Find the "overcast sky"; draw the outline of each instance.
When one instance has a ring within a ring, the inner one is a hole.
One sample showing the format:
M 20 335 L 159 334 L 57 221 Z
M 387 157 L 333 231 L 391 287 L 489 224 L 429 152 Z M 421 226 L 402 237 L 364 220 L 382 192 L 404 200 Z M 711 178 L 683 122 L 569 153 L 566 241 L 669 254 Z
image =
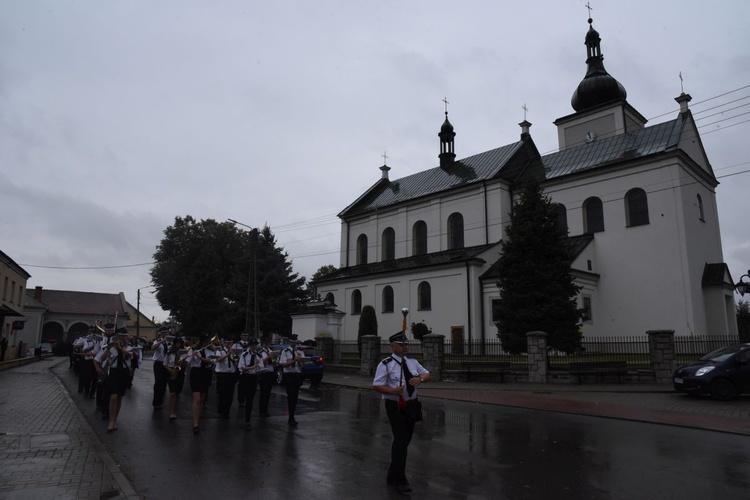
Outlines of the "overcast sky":
M 253 227 L 268 224 L 292 259 L 295 271 L 308 278 L 323 264 L 339 265 L 340 225 L 336 215 L 378 179 L 385 151 L 391 180 L 438 165 L 438 131 L 444 119 L 444 96 L 455 130 L 458 159 L 514 142 L 519 138 L 525 102 L 535 144 L 543 154 L 558 148 L 554 119 L 573 113 L 569 98 L 585 74 L 587 11 L 583 0 L 491 1 L 360 1 L 140 0 L 120 1 L 0 0 L 0 248 L 31 274 L 28 287 L 121 293 L 135 306 L 137 289 L 150 285 L 149 264 L 166 227 L 179 215 L 221 221 L 232 218 Z M 750 1 L 708 2 L 704 0 L 592 1 L 594 26 L 600 32 L 606 69 L 626 87 L 629 102 L 653 124 L 676 117 L 681 71 L 709 158 L 721 184 L 717 188 L 724 256 L 736 281 L 750 266 L 750 50 Z M 141 310 L 159 320 L 167 319 L 149 289 L 142 289 Z

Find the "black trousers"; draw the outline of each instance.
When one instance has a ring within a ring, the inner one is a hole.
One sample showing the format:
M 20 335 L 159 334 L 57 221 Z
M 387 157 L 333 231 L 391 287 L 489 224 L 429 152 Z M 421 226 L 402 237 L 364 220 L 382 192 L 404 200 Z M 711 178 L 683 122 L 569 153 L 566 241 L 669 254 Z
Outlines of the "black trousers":
M 259 397 L 259 412 L 261 415 L 269 413 L 269 405 L 272 388 L 275 382 L 276 374 L 273 372 L 266 372 L 258 375 L 259 388 L 260 392 Z
M 385 407 L 387 416 L 391 427 L 393 438 L 391 450 L 391 462 L 388 471 L 387 480 L 389 484 L 396 484 L 407 481 L 405 473 L 408 448 L 414 432 L 415 422 L 407 417 L 405 413 L 398 409 L 398 405 L 397 401 L 385 400 Z
M 96 381 L 97 377 L 92 358 L 84 358 L 80 361 L 79 374 L 79 390 L 83 390 L 85 396 L 93 395 L 96 388 Z
M 287 395 L 288 417 L 290 420 L 294 419 L 298 399 L 299 391 L 302 385 L 303 377 L 301 373 L 283 373 L 284 381 Z
M 239 377 L 239 390 L 245 391 L 242 398 L 245 403 L 245 422 L 249 422 L 251 418 L 253 404 L 258 385 L 258 375 L 252 374 L 241 374 Z
M 216 385 L 218 397 L 218 413 L 223 416 L 229 416 L 234 396 L 234 391 L 237 380 L 237 374 L 234 372 L 228 373 L 216 372 L 217 380 Z
M 153 398 L 152 404 L 154 408 L 163 406 L 164 397 L 166 392 L 170 374 L 165 368 L 163 362 L 158 361 L 154 361 L 153 366 L 154 375 Z

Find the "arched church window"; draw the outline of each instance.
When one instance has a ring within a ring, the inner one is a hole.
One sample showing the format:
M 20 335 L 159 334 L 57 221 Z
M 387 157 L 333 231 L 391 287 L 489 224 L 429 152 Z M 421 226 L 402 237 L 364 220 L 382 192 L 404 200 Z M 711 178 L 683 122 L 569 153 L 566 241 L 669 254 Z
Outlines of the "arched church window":
M 560 203 L 556 203 L 554 206 L 558 216 L 558 221 L 562 228 L 563 227 L 567 235 L 568 230 L 567 213 L 566 206 Z
M 395 232 L 393 228 L 389 227 L 383 231 L 382 236 L 382 246 L 381 250 L 382 254 L 382 260 L 384 261 L 391 260 L 395 259 Z
M 351 299 L 351 314 L 354 315 L 361 314 L 362 306 L 362 297 L 361 293 L 357 288 L 352 292 Z
M 418 310 L 431 310 L 431 287 L 429 283 L 424 281 L 419 284 L 418 289 Z
M 583 205 L 584 225 L 584 233 L 594 233 L 604 231 L 604 222 L 602 201 L 596 197 L 591 197 L 586 200 Z
M 448 218 L 448 250 L 464 248 L 464 225 L 463 216 L 457 212 L 452 214 Z
M 630 227 L 650 224 L 649 223 L 648 204 L 646 192 L 640 188 L 633 188 L 627 192 L 625 196 L 626 220 L 626 226 Z
M 392 286 L 384 286 L 382 293 L 382 313 L 390 313 L 394 312 L 394 292 Z
M 421 220 L 414 223 L 412 230 L 412 255 L 423 255 L 427 253 L 427 224 Z
M 361 234 L 357 239 L 356 252 L 356 265 L 360 265 L 367 264 L 368 239 L 365 234 Z

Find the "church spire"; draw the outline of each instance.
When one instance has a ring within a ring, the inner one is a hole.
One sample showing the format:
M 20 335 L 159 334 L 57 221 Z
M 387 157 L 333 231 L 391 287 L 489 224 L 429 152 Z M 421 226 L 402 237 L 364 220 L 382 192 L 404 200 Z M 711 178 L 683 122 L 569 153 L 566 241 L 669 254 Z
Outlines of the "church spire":
M 445 120 L 442 126 L 439 134 L 440 142 L 440 150 L 439 159 L 441 168 L 446 169 L 453 165 L 455 159 L 454 142 L 455 134 L 454 129 L 448 118 L 447 103 L 448 105 L 447 97 L 442 100 L 445 104 Z
M 603 56 L 601 52 L 601 39 L 599 34 L 593 27 L 593 19 L 588 17 L 589 29 L 585 38 L 585 44 L 587 48 L 587 71 L 585 76 L 578 86 L 571 99 L 571 104 L 575 111 L 580 112 L 604 103 L 627 98 L 627 93 L 624 87 L 605 70 L 603 63 Z

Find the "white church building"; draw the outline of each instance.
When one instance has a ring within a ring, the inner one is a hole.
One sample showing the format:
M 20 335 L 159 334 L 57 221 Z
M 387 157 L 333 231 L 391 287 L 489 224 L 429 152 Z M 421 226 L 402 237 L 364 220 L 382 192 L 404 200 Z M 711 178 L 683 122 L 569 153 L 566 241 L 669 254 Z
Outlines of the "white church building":
M 381 167 L 382 177 L 340 213 L 341 227 L 340 269 L 315 281 L 317 296 L 339 311 L 329 315 L 329 323 L 315 326 L 339 340 L 356 340 L 361 309 L 367 304 L 375 308 L 381 337 L 401 329 L 403 307 L 409 308 L 408 323 L 423 321 L 434 331 L 456 342 L 496 338 L 492 303 L 501 297 L 495 267 L 511 209 L 523 182 L 534 176 L 542 179 L 541 184 L 564 218 L 575 255 L 571 271 L 581 289 L 577 302 L 587 313 L 582 325 L 584 337 L 642 335 L 648 330 L 669 329 L 680 335 L 737 334 L 732 279 L 723 258 L 715 192 L 716 180 L 688 104 L 692 97 L 684 93 L 676 98 L 680 108 L 673 120 L 647 127 L 645 118 L 627 102 L 625 88 L 604 69 L 599 33 L 590 25 L 585 41 L 588 54 L 586 74 L 570 100 L 574 112 L 556 120 L 559 152 L 541 156 L 531 137 L 528 122 L 521 122 L 520 141 L 462 159 L 456 159 L 453 127 L 447 115 L 440 131 L 439 166 L 398 179 L 389 179 L 389 166 Z M 543 288 L 545 276 L 528 276 Z

